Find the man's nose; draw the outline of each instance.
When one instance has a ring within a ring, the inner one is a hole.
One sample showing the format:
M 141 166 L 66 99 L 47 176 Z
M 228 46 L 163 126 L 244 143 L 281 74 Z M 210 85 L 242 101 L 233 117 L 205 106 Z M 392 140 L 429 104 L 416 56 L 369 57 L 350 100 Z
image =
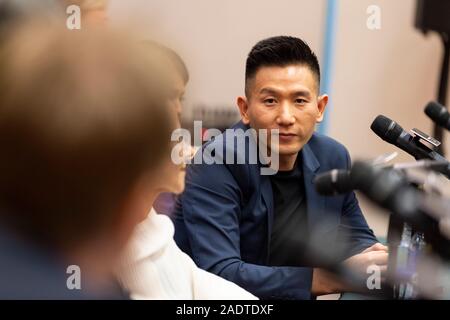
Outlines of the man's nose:
M 285 103 L 280 107 L 280 111 L 277 118 L 277 124 L 280 125 L 286 126 L 291 125 L 295 122 L 295 118 L 293 112 L 292 107 L 289 103 Z

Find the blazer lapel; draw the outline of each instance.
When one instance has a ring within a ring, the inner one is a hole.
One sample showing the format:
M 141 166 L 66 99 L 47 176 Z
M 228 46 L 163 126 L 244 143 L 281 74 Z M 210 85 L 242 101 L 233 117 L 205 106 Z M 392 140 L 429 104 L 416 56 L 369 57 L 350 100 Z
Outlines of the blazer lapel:
M 266 206 L 267 210 L 267 222 L 268 222 L 267 226 L 268 226 L 267 230 L 268 234 L 267 233 L 268 244 L 270 244 L 270 240 L 272 232 L 273 227 L 274 215 L 273 192 L 270 179 L 270 176 L 265 176 L 261 175 L 261 181 L 260 179 L 261 185 L 261 195 L 262 199 Z M 269 251 L 269 247 L 268 245 L 268 249 Z
M 318 194 L 315 189 L 314 183 L 314 179 L 320 167 L 320 164 L 315 155 L 307 143 L 302 149 L 303 165 L 304 182 L 307 205 L 308 231 L 316 233 L 314 230 L 325 228 L 324 222 L 326 225 L 325 216 L 326 198 Z

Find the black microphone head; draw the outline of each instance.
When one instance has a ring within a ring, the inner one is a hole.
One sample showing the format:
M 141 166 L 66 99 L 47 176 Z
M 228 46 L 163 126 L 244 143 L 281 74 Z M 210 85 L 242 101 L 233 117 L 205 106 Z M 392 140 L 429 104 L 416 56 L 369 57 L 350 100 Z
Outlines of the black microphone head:
M 350 172 L 346 170 L 341 170 L 336 169 L 317 175 L 314 181 L 315 187 L 317 192 L 322 195 L 326 196 L 330 196 L 340 194 L 348 193 L 354 189 L 353 185 L 350 179 Z
M 382 115 L 378 115 L 372 123 L 370 129 L 376 134 L 385 141 L 389 143 L 394 144 L 399 137 L 403 131 L 403 128 L 394 121 Z
M 437 124 L 444 127 L 447 126 L 450 115 L 446 108 L 442 105 L 436 102 L 431 102 L 429 103 L 428 103 L 424 111 L 427 116 Z
M 401 172 L 397 170 L 376 167 L 366 162 L 360 161 L 355 161 L 350 172 L 350 177 L 353 183 L 357 184 L 359 190 L 373 201 L 385 207 L 390 207 L 396 203 L 392 203 L 392 196 L 395 196 L 398 191 L 402 188 L 409 185 L 409 184 Z

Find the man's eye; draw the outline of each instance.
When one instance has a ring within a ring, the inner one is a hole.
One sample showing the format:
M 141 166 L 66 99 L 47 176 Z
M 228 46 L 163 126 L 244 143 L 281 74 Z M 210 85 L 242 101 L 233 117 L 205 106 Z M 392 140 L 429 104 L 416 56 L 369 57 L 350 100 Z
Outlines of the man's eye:
M 266 105 L 272 105 L 276 103 L 276 100 L 271 98 L 267 99 L 265 99 L 264 102 Z
M 297 104 L 305 104 L 308 102 L 304 99 L 299 99 L 301 98 L 295 100 L 296 105 Z

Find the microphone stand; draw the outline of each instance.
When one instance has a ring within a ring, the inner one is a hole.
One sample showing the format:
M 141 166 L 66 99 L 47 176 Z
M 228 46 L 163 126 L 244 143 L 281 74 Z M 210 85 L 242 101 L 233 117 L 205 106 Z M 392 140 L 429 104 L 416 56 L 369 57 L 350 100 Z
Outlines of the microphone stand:
M 440 34 L 442 42 L 444 49 L 440 78 L 438 93 L 438 102 L 444 106 L 446 106 L 447 98 L 447 92 L 449 72 L 450 62 L 450 39 L 449 34 L 445 32 L 441 32 Z M 444 138 L 443 132 L 444 132 L 443 128 L 435 124 L 434 127 L 434 132 L 433 134 L 436 139 L 442 142 L 442 144 L 437 147 L 436 151 L 445 157 L 445 151 L 443 146 L 443 136 Z

